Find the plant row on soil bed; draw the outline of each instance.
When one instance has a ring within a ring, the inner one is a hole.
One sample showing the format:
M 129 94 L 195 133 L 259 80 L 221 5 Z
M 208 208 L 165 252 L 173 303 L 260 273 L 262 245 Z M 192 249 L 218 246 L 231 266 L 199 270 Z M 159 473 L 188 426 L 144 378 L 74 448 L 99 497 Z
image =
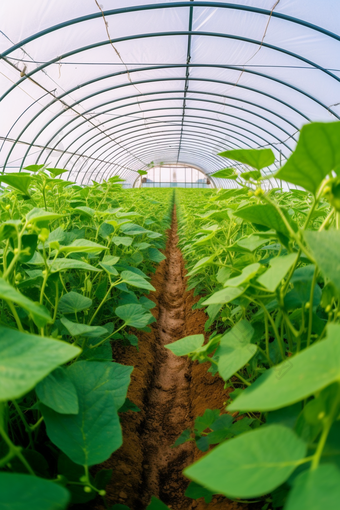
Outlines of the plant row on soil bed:
M 102 470 L 92 477 L 89 468 L 106 460 L 123 443 L 118 413 L 138 410 L 134 403 L 126 398 L 132 368 L 112 361 L 111 341 L 138 347 L 138 340 L 131 328 L 147 331 L 154 319 L 150 311 L 155 305 L 144 295 L 155 288 L 150 283 L 150 274 L 164 257 L 161 251 L 165 246 L 164 234 L 170 223 L 173 198 L 172 190 L 123 190 L 119 178 L 83 187 L 59 179 L 64 170 L 33 166 L 20 173 L 1 176 L 0 215 L 1 276 L 0 281 L 0 508 L 47 510 L 65 509 L 71 503 L 85 504 L 100 494 L 105 500 L 105 488 L 112 471 Z
M 220 415 L 219 410 L 207 409 L 204 415 L 197 418 L 192 429 L 186 429 L 176 442 L 195 441 L 200 450 L 209 451 L 211 445 L 218 445 L 197 462 L 185 469 L 184 473 L 192 482 L 188 493 L 211 500 L 212 494 L 220 494 L 244 502 L 263 502 L 263 509 L 271 508 L 288 510 L 338 508 L 340 493 L 339 453 L 340 449 L 340 345 L 339 304 L 340 282 L 339 258 L 340 248 L 340 181 L 338 174 L 340 159 L 340 123 L 315 123 L 303 127 L 296 150 L 274 177 L 298 187 L 285 192 L 279 188 L 265 191 L 261 188 L 267 179 L 260 171 L 275 161 L 271 149 L 249 150 L 230 150 L 220 155 L 247 165 L 246 172 L 239 174 L 232 168 L 226 168 L 214 174 L 221 178 L 235 179 L 239 185 L 238 189 L 221 190 L 177 190 L 175 199 L 179 218 L 180 245 L 188 268 L 189 284 L 201 298 L 196 306 L 204 308 L 209 317 L 204 328 L 210 337 L 205 343 L 203 335 L 188 336 L 166 346 L 175 354 L 205 363 L 213 376 L 218 376 L 234 388 L 224 414 Z

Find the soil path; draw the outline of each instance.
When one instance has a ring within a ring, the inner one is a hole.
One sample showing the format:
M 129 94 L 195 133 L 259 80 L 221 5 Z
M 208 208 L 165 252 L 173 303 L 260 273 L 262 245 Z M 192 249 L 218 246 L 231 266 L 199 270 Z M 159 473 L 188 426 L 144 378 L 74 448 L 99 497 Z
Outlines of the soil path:
M 138 413 L 129 412 L 121 415 L 124 440 L 123 446 L 107 461 L 97 468 L 113 469 L 112 479 L 107 488 L 107 498 L 110 505 L 117 503 L 126 505 L 132 510 L 145 510 L 153 494 L 174 510 L 247 510 L 247 506 L 217 496 L 207 505 L 202 498 L 196 501 L 184 496 L 189 481 L 182 475 L 182 470 L 203 455 L 191 442 L 172 449 L 173 444 L 184 429 L 192 427 L 195 417 L 202 415 L 207 408 L 224 410 L 229 391 L 219 377 L 213 377 L 207 371 L 207 366 L 175 356 L 163 346 L 188 335 L 203 333 L 207 317 L 202 309 L 191 310 L 200 297 L 194 297 L 193 291 L 186 291 L 186 277 L 183 257 L 178 246 L 176 212 L 174 208 L 172 225 L 169 231 L 165 254 L 167 258 L 158 267 L 151 282 L 157 291 L 147 296 L 157 304 L 152 312 L 157 320 L 152 326 L 152 333 L 134 332 L 139 337 L 139 352 L 133 347 L 120 347 L 113 344 L 114 359 L 121 363 L 134 366 L 128 396 L 142 411 Z M 104 506 L 98 501 L 92 508 L 104 510 Z

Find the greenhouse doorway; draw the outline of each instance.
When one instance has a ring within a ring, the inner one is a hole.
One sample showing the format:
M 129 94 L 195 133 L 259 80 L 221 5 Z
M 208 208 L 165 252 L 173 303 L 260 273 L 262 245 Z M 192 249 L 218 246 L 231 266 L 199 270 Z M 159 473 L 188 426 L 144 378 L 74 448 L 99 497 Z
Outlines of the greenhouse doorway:
M 210 188 L 215 187 L 211 179 L 199 169 L 190 165 L 180 164 L 159 164 L 153 166 L 150 168 L 144 170 L 148 173 L 139 177 L 134 183 L 134 187 L 171 187 L 194 188 Z

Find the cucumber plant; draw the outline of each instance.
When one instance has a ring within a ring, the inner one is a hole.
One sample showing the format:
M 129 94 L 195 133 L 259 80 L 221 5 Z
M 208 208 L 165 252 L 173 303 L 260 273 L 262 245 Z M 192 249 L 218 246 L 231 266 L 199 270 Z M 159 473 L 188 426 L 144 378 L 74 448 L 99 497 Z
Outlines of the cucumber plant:
M 180 244 L 187 262 L 189 286 L 202 296 L 196 307 L 205 307 L 209 318 L 206 324 L 208 342 L 202 334 L 186 337 L 166 346 L 173 352 L 210 365 L 209 371 L 220 376 L 235 389 L 223 415 L 213 417 L 201 439 L 195 430 L 187 432 L 183 440 L 195 440 L 207 448 L 219 440 L 219 445 L 183 472 L 192 482 L 190 491 L 198 497 L 211 494 L 222 494 L 232 499 L 251 501 L 263 498 L 263 508 L 282 508 L 286 510 L 338 508 L 340 480 L 339 431 L 340 403 L 340 300 L 340 271 L 338 262 L 340 250 L 339 214 L 340 122 L 330 123 L 312 123 L 302 128 L 296 150 L 273 177 L 298 187 L 287 192 L 277 188 L 264 191 L 261 185 L 267 178 L 260 171 L 275 160 L 270 149 L 228 151 L 220 155 L 248 165 L 243 174 L 229 168 L 218 172 L 216 176 L 235 179 L 240 185 L 238 189 L 196 192 L 194 202 L 191 190 L 176 190 L 180 228 Z M 233 437 L 232 430 L 235 424 L 229 415 L 240 413 L 253 421 L 245 431 Z M 226 421 L 225 425 L 214 422 L 221 419 Z
M 171 219 L 172 195 L 171 190 L 159 190 L 155 193 L 143 190 L 124 190 L 118 178 L 84 187 L 59 179 L 65 170 L 31 166 L 21 173 L 1 175 L 0 218 L 0 465 L 0 508 L 10 508 L 13 502 L 18 510 L 27 508 L 27 504 L 36 510 L 66 509 L 69 502 L 83 504 L 98 495 L 105 496 L 105 487 L 111 476 L 111 471 L 101 470 L 93 477 L 89 468 L 106 460 L 123 443 L 118 413 L 136 408 L 126 397 L 133 368 L 112 361 L 111 340 L 138 347 L 138 340 L 130 328 L 148 330 L 154 319 L 150 311 L 155 304 L 144 295 L 153 289 L 149 275 L 164 257 L 160 250 L 165 247 L 163 235 Z

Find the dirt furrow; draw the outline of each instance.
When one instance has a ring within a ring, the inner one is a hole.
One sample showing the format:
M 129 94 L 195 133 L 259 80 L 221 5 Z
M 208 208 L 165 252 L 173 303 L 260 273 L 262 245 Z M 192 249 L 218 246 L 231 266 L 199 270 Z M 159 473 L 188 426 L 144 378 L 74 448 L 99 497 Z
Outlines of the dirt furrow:
M 191 291 L 187 291 L 184 261 L 178 244 L 176 213 L 174 208 L 172 225 L 169 231 L 165 253 L 167 259 L 160 263 L 150 282 L 157 290 L 148 296 L 156 305 L 152 312 L 156 319 L 150 333 L 134 331 L 139 339 L 139 351 L 134 347 L 123 347 L 113 343 L 113 354 L 116 362 L 134 366 L 128 396 L 141 410 L 137 413 L 129 412 L 121 415 L 124 442 L 121 448 L 96 470 L 104 468 L 113 470 L 111 481 L 107 487 L 107 500 L 110 506 L 116 503 L 127 505 L 131 510 L 145 510 L 152 496 L 158 497 L 173 510 L 246 510 L 247 506 L 217 496 L 207 505 L 202 498 L 196 501 L 184 496 L 188 481 L 182 474 L 183 469 L 203 455 L 191 441 L 174 449 L 172 446 L 183 430 L 192 426 L 196 417 L 203 414 L 206 408 L 224 410 L 229 391 L 219 377 L 213 377 L 207 371 L 207 366 L 175 356 L 163 346 L 188 335 L 203 333 L 207 317 L 202 309 L 191 310 L 199 298 Z M 104 510 L 103 504 L 99 501 L 91 509 Z

